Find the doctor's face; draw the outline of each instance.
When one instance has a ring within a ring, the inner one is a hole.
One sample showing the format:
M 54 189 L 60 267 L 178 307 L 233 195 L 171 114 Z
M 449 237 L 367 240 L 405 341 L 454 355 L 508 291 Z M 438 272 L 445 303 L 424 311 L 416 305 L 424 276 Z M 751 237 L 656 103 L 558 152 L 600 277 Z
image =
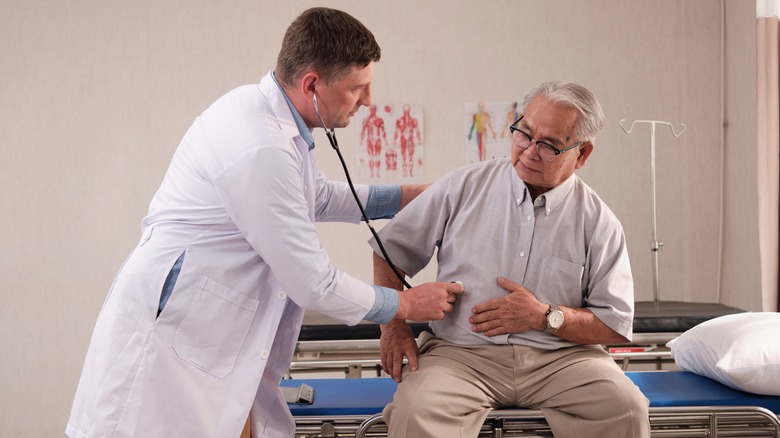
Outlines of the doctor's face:
M 361 106 L 369 106 L 371 102 L 371 92 L 370 88 L 374 73 L 374 63 L 370 62 L 365 68 L 355 67 L 339 79 L 330 84 L 319 84 L 316 89 L 319 110 L 328 128 L 343 128 L 347 126 L 352 118 Z

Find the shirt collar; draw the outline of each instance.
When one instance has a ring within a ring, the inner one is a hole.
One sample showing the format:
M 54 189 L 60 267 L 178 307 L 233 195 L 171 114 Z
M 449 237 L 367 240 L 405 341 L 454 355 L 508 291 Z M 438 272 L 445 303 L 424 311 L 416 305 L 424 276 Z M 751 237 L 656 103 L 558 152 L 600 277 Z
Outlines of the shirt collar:
M 538 197 L 535 204 L 538 205 L 544 205 L 546 214 L 548 215 L 558 207 L 572 190 L 573 189 L 576 178 L 575 174 L 573 174 L 559 185 L 549 190 Z
M 515 202 L 518 207 L 527 200 L 526 198 L 530 199 L 530 195 L 528 192 L 527 186 L 525 184 L 519 176 L 513 166 L 509 158 L 506 158 L 505 161 L 508 166 L 509 172 L 511 176 L 511 182 L 513 187 L 513 191 L 515 198 Z
M 272 71 L 272 78 L 281 91 L 289 107 L 300 134 L 311 150 L 315 147 L 314 142 L 314 138 L 312 132 L 303 120 L 299 112 L 294 106 L 282 87 L 281 86 L 276 79 L 275 75 Z

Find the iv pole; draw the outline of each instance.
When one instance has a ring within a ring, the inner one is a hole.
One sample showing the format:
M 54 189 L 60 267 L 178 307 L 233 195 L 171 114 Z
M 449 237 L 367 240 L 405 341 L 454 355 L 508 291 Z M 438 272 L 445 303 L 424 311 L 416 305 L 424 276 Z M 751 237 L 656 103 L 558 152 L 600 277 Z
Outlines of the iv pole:
M 679 138 L 686 129 L 685 124 L 680 124 L 681 130 L 676 133 L 671 123 L 657 120 L 634 120 L 628 129 L 624 125 L 625 119 L 621 119 L 619 122 L 620 127 L 629 135 L 633 129 L 635 124 L 640 123 L 646 123 L 651 125 L 651 185 L 652 219 L 652 236 L 651 249 L 652 253 L 653 295 L 655 304 L 659 304 L 659 291 L 658 252 L 663 248 L 663 242 L 658 240 L 657 233 L 656 206 L 656 183 L 655 179 L 656 169 L 656 125 L 664 125 L 669 126 L 675 138 Z

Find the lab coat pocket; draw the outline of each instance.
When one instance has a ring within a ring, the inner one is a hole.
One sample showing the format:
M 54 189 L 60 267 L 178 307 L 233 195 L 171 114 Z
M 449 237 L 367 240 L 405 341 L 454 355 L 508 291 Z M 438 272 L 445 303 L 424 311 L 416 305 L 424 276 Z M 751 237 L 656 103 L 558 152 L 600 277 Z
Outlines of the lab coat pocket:
M 199 286 L 199 289 L 185 317 L 178 328 L 172 345 L 179 358 L 217 377 L 222 378 L 231 373 L 251 326 L 259 301 L 239 293 L 204 276 Z
M 582 294 L 572 292 L 581 290 L 581 283 L 584 270 L 584 266 L 555 257 L 551 256 L 545 260 L 543 267 L 543 273 L 540 292 L 544 294 L 543 298 L 559 305 L 574 306 L 581 306 Z

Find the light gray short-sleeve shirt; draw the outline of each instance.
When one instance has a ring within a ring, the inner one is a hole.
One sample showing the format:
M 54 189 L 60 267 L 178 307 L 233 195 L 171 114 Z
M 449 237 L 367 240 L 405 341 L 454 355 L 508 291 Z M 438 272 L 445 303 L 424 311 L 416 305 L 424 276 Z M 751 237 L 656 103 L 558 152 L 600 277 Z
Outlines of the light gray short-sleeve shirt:
M 618 219 L 594 191 L 575 175 L 533 201 L 525 185 L 507 158 L 477 163 L 449 172 L 407 206 L 378 233 L 393 262 L 411 276 L 422 270 L 436 253 L 438 265 L 437 281 L 463 281 L 466 290 L 456 303 L 454 310 L 443 319 L 429 324 L 437 337 L 463 345 L 512 343 L 550 349 L 574 345 L 558 337 L 533 330 L 526 333 L 490 337 L 472 331 L 468 319 L 474 306 L 487 300 L 504 296 L 508 293 L 497 284 L 497 277 L 503 276 L 525 286 L 542 302 L 571 307 L 586 307 L 608 326 L 625 337 L 631 339 L 634 307 L 633 284 L 624 234 Z

